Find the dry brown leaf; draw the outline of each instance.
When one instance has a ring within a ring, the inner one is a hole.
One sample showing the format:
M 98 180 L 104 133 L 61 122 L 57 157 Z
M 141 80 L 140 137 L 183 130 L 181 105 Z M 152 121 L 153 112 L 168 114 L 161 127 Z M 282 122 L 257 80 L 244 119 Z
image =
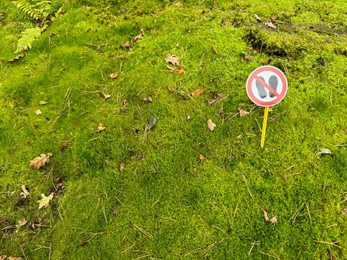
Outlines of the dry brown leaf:
M 124 107 L 128 105 L 128 102 L 125 98 L 122 102 L 122 104 Z
M 176 68 L 172 66 L 168 65 L 165 66 L 169 69 L 170 72 L 175 72 L 176 70 Z
M 133 39 L 135 42 L 143 38 L 144 36 L 144 31 L 145 30 L 141 29 L 141 33 L 133 38 Z
M 265 221 L 269 221 L 269 217 L 267 211 L 263 210 L 264 216 Z
M 100 92 L 99 95 L 99 97 L 105 100 L 109 99 L 111 96 L 111 95 L 103 93 L 104 92 Z
M 178 72 L 178 75 L 182 75 L 186 73 L 185 72 L 184 69 L 181 65 L 180 68 Z
M 176 7 L 181 7 L 183 5 L 179 2 L 178 2 L 176 3 L 175 4 Z
M 5 255 L 0 255 L 0 260 L 6 260 L 7 256 Z
M 144 100 L 145 103 L 152 103 L 152 98 L 150 97 L 145 97 Z
M 131 48 L 131 43 L 128 41 L 121 45 L 122 48 L 128 50 Z
M 203 163 L 205 159 L 205 158 L 201 153 L 199 156 L 200 163 Z
M 118 77 L 118 73 L 114 72 L 113 72 L 108 76 L 112 79 L 114 79 Z
M 9 63 L 13 63 L 22 59 L 26 56 L 24 55 L 26 54 L 22 53 L 20 54 L 16 57 L 14 59 L 8 60 Z
M 212 131 L 215 129 L 216 125 L 217 124 L 213 123 L 213 122 L 210 118 L 207 122 L 208 126 L 208 128 L 211 132 Z
M 273 16 L 272 15 L 271 20 L 272 23 L 276 23 L 276 18 L 277 17 Z
M 273 29 L 277 29 L 277 27 L 271 22 L 265 22 L 265 26 L 266 26 Z
M 9 260 L 22 260 L 22 258 L 20 257 L 16 257 L 10 256 L 6 259 Z
M 270 222 L 272 224 L 276 224 L 277 222 L 277 217 L 276 215 L 270 219 L 268 215 L 268 212 L 264 210 L 263 209 L 264 217 L 265 221 Z
M 197 89 L 191 93 L 191 96 L 195 97 L 193 96 L 199 96 L 203 94 L 204 92 L 205 91 L 201 89 Z
M 39 109 L 38 109 L 34 111 L 36 115 L 41 115 L 42 113 L 43 112 Z
M 179 75 L 183 75 L 185 73 L 184 68 L 183 66 L 179 66 L 179 70 L 178 73 Z
M 169 54 L 165 59 L 166 62 L 170 64 L 179 66 L 180 64 L 179 58 L 176 57 L 176 56 Z
M 97 130 L 100 131 L 100 132 L 105 130 L 106 128 L 101 122 L 98 126 Z
M 239 113 L 241 118 L 242 117 L 249 115 L 249 112 L 246 111 L 241 108 L 239 108 Z
M 46 154 L 42 154 L 38 157 L 37 157 L 30 161 L 29 166 L 30 168 L 38 170 L 39 169 L 43 167 L 47 164 L 48 164 L 50 160 L 49 159 L 52 155 L 52 153 L 48 153 Z
M 258 22 L 262 22 L 262 20 L 256 13 L 254 16 L 255 18 Z
M 346 208 L 341 211 L 341 212 L 343 215 L 347 215 L 347 208 Z
M 272 217 L 269 221 L 270 223 L 275 224 L 277 223 L 277 216 Z
M 25 220 L 24 218 L 18 221 L 19 228 L 20 227 L 26 225 L 27 221 L 28 220 Z
M 250 61 L 248 62 L 253 62 L 253 57 L 251 56 L 246 56 L 245 55 L 244 60 Z
M 26 199 L 30 194 L 30 193 L 26 187 L 24 186 L 26 185 L 21 185 L 22 192 L 20 192 L 20 196 L 24 199 Z

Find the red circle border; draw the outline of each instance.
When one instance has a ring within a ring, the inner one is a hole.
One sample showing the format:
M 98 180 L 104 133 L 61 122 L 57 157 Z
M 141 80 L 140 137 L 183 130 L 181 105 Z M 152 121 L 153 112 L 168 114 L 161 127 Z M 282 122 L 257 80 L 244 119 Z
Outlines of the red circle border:
M 246 89 L 248 97 L 258 106 L 267 107 L 273 106 L 281 102 L 287 93 L 288 89 L 288 83 L 286 77 L 283 72 L 279 69 L 275 67 L 266 65 L 268 66 L 263 66 L 256 69 L 250 74 L 247 80 L 246 85 Z M 252 91 L 252 83 L 255 78 L 259 73 L 264 72 L 264 71 L 268 71 L 272 72 L 277 75 L 280 79 L 282 83 L 282 91 L 280 95 L 273 100 L 269 102 L 265 102 L 260 100 L 256 98 Z

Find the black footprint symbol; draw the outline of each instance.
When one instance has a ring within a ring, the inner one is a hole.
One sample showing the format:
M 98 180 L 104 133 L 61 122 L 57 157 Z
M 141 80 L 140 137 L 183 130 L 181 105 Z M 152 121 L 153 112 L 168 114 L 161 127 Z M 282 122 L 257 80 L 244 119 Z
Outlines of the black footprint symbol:
M 265 90 L 265 88 L 260 82 L 256 80 L 256 86 L 258 90 L 258 92 L 261 98 L 265 98 L 267 95 L 267 94 Z M 264 81 L 264 78 L 262 77 L 258 77 L 263 81 Z M 276 86 L 277 88 L 277 85 Z
M 278 83 L 278 80 L 276 76 L 274 75 L 272 75 L 269 79 L 269 84 L 272 89 L 276 92 Z M 272 98 L 276 96 L 270 91 L 269 97 L 270 96 Z

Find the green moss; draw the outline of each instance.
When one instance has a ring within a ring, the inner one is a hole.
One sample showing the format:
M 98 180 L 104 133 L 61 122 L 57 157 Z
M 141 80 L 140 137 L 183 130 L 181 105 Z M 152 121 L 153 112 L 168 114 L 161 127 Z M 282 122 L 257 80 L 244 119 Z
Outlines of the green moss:
M 342 210 L 347 207 L 345 201 L 346 136 L 345 131 L 347 62 L 345 2 L 341 1 L 264 1 L 260 4 L 246 0 L 231 3 L 227 1 L 181 1 L 179 5 L 171 1 L 76 1 L 67 1 L 63 12 L 35 43 L 24 59 L 11 64 L 6 61 L 12 59 L 18 37 L 29 24 L 16 16 L 16 10 L 9 4 L 0 4 L 0 23 L 5 24 L 1 31 L 0 56 L 0 184 L 0 254 L 26 257 L 32 259 L 86 259 L 129 259 L 141 257 L 167 259 L 236 259 L 253 258 L 314 259 L 331 257 L 330 253 L 338 259 L 345 259 L 346 223 Z M 287 97 L 270 112 L 265 147 L 262 151 L 259 147 L 263 109 L 254 107 L 246 95 L 245 83 L 250 72 L 265 63 L 283 69 L 289 82 Z M 53 152 L 50 164 L 39 170 L 29 169 L 29 161 L 41 154 Z M 169 54 L 178 56 L 186 74 L 171 73 L 166 66 L 165 57 Z M 60 193 L 58 182 L 66 188 L 47 209 L 37 209 L 41 194 Z M 157 125 L 144 137 L 145 126 L 151 115 L 157 119 Z M 212 98 L 211 90 L 226 97 L 210 107 L 206 101 Z M 267 211 L 270 217 L 277 216 L 278 222 L 275 226 L 264 220 L 263 210 Z M 29 200 L 20 199 L 21 184 L 30 189 Z M 279 30 L 273 30 L 264 25 L 274 16 Z M 17 230 L 10 229 L 24 217 L 29 223 Z M 320 156 L 316 153 L 322 148 L 329 148 L 334 155 Z M 207 119 L 212 119 L 218 127 L 212 132 L 207 129 Z M 244 118 L 237 115 L 239 107 L 252 112 Z M 199 88 L 205 91 L 200 97 L 191 97 L 190 93 Z M 137 42 L 132 40 L 143 28 L 145 37 Z M 132 47 L 127 51 L 119 46 L 130 40 Z M 108 100 L 101 99 L 100 92 L 112 95 Z M 119 73 L 116 79 L 108 78 L 111 72 Z M 144 103 L 145 97 L 152 97 L 152 103 Z M 264 21 L 260 23 L 254 18 L 255 13 Z M 107 128 L 98 132 L 99 123 Z M 43 221 L 41 225 L 34 225 L 40 217 Z M 42 115 L 34 114 L 37 109 L 41 109 Z M 253 62 L 244 59 L 251 55 Z

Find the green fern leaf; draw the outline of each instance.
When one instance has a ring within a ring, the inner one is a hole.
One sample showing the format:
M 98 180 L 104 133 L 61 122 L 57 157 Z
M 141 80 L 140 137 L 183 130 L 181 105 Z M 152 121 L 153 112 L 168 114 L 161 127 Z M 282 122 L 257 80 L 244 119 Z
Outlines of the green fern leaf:
M 25 30 L 22 34 L 20 39 L 18 40 L 17 49 L 15 52 L 16 53 L 28 50 L 32 47 L 32 43 L 41 35 L 41 28 L 37 28 L 39 27 L 35 28 L 29 28 Z

